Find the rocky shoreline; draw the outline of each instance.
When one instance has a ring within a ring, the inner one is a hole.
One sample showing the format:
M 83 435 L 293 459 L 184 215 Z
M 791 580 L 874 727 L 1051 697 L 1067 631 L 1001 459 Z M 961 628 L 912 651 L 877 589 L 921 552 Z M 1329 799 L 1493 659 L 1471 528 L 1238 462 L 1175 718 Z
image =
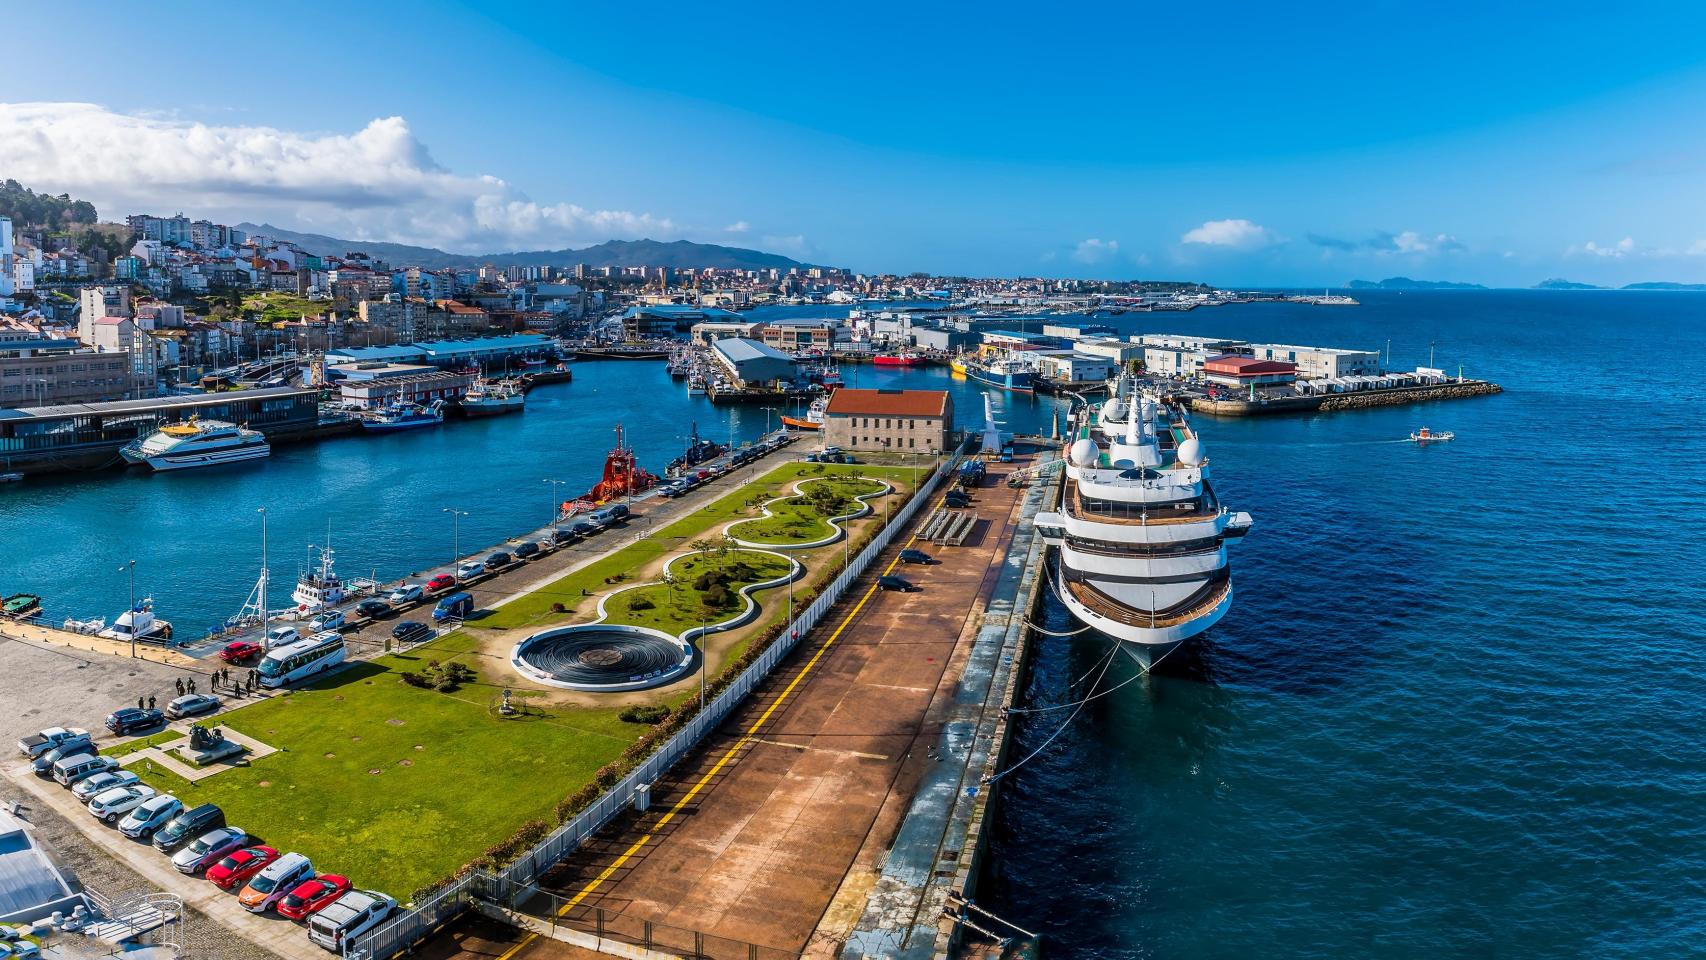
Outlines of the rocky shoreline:
M 1489 395 L 1503 392 L 1502 387 L 1492 382 L 1475 380 L 1414 387 L 1359 391 L 1351 393 L 1304 397 L 1284 397 L 1265 400 L 1192 398 L 1189 406 L 1196 412 L 1227 416 L 1247 416 L 1318 411 L 1331 412 Z

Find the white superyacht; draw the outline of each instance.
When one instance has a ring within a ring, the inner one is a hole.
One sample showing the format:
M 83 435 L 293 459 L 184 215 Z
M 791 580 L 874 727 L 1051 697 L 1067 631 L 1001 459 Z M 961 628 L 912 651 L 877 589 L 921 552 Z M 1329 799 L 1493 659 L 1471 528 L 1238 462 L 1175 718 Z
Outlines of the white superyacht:
M 1081 622 L 1116 640 L 1146 670 L 1221 619 L 1230 607 L 1233 595 L 1225 541 L 1245 535 L 1253 522 L 1247 513 L 1232 513 L 1221 505 L 1210 486 L 1207 452 L 1179 409 L 1140 389 L 1130 377 L 1121 377 L 1108 401 L 1084 408 L 1076 415 L 1065 458 L 1065 476 L 1058 510 L 1037 515 L 1036 526 L 1047 542 L 1059 548 L 1054 578 L 1060 598 Z

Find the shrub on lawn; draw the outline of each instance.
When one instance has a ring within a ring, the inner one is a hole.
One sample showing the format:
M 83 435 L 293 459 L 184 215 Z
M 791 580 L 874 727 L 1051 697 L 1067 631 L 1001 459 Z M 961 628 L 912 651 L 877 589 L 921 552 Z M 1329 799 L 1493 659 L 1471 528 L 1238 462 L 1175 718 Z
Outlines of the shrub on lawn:
M 652 609 L 656 606 L 651 600 L 642 595 L 637 595 L 628 599 L 627 608 L 630 612 L 634 612 Z
M 666 705 L 660 704 L 650 705 L 636 704 L 624 708 L 619 714 L 619 718 L 626 722 L 653 725 L 658 724 L 670 714 L 670 708 Z
M 453 692 L 463 685 L 474 681 L 477 676 L 473 670 L 463 663 L 453 662 L 441 665 L 437 660 L 429 661 L 426 671 L 419 673 L 404 671 L 399 673 L 400 679 L 409 685 L 420 688 L 428 688 L 443 692 Z

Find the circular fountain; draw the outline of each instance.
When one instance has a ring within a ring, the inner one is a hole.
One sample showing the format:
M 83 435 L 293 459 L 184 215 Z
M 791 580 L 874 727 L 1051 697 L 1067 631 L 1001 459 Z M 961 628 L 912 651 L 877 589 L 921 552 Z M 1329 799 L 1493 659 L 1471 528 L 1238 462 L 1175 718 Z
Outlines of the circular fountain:
M 689 644 L 664 632 L 639 626 L 608 624 L 583 624 L 552 628 L 530 635 L 515 646 L 510 657 L 513 667 L 537 682 L 561 688 L 592 692 L 614 692 L 638 690 L 666 684 L 691 671 L 697 655 Z

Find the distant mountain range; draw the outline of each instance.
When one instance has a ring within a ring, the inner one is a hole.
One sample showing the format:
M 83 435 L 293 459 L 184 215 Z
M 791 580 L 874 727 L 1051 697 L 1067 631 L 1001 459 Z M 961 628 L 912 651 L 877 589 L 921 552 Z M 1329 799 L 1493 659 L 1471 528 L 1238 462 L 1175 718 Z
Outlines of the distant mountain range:
M 1535 285 L 1534 289 L 1545 290 L 1590 290 L 1607 289 L 1601 286 L 1555 278 L 1550 278 Z
M 1353 280 L 1349 282 L 1348 287 L 1354 290 L 1439 290 L 1446 289 L 1483 290 L 1488 288 L 1479 284 L 1449 281 L 1433 281 L 1417 280 L 1406 277 L 1393 277 L 1379 281 Z
M 396 266 L 417 266 L 434 269 L 490 265 L 545 266 L 567 267 L 583 263 L 593 267 L 649 267 L 780 270 L 809 266 L 786 256 L 748 249 L 682 241 L 665 242 L 647 239 L 634 241 L 614 240 L 579 249 L 504 252 L 476 256 L 448 253 L 440 249 L 385 242 L 348 240 L 318 234 L 299 232 L 271 225 L 245 222 L 235 226 L 240 230 L 294 243 L 311 253 L 322 256 L 361 252 Z

